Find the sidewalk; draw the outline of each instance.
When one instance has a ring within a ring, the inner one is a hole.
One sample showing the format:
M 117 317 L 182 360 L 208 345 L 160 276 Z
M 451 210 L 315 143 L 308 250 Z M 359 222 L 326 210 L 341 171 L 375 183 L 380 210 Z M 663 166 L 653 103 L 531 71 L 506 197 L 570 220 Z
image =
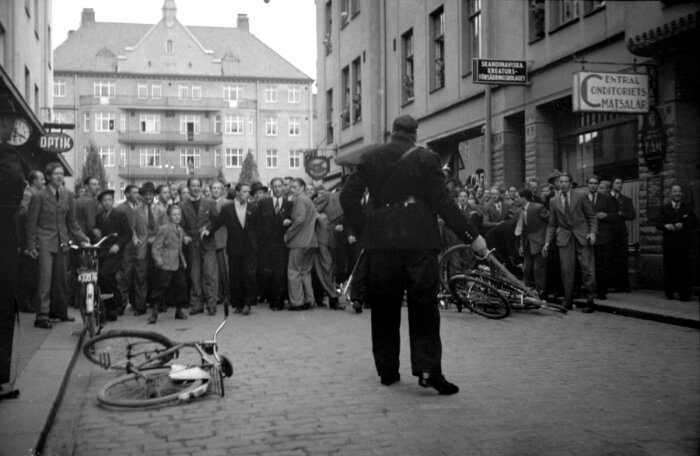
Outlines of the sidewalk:
M 82 325 L 78 311 L 74 309 L 69 309 L 76 322 L 72 323 L 56 323 L 51 331 L 40 330 L 33 327 L 34 316 L 30 314 L 20 314 L 20 328 L 17 334 L 19 350 L 19 373 L 14 387 L 20 391 L 19 398 L 0 401 L 0 456 L 18 456 L 39 454 L 36 449 L 41 450 L 52 423 L 55 412 L 61 401 L 66 382 L 80 348 Z M 691 302 L 668 301 L 661 291 L 636 290 L 629 293 L 610 293 L 606 301 L 596 301 L 597 310 L 610 313 L 700 329 L 700 307 L 695 297 Z
M 43 444 L 62 396 L 65 383 L 70 373 L 74 358 L 81 341 L 82 324 L 78 310 L 69 308 L 69 313 L 76 318 L 76 322 L 55 323 L 51 330 L 33 328 L 34 314 L 20 313 L 20 324 L 15 327 L 15 353 L 13 353 L 13 371 L 10 378 L 16 378 L 14 389 L 20 391 L 17 398 L 0 401 L 0 456 L 19 456 L 40 454 L 35 450 Z

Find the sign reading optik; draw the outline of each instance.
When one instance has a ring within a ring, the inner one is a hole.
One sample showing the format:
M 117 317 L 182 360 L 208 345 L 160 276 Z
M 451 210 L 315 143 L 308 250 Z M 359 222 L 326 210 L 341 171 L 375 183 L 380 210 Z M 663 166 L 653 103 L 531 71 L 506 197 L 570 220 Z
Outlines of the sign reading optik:
M 647 113 L 649 109 L 649 91 L 648 74 L 632 74 L 589 72 L 579 72 L 574 74 L 573 85 L 573 98 L 572 103 L 574 112 L 600 112 L 623 113 Z
M 49 152 L 58 153 L 66 152 L 72 149 L 74 144 L 73 139 L 69 136 L 63 133 L 50 132 L 40 137 L 39 146 L 42 150 Z

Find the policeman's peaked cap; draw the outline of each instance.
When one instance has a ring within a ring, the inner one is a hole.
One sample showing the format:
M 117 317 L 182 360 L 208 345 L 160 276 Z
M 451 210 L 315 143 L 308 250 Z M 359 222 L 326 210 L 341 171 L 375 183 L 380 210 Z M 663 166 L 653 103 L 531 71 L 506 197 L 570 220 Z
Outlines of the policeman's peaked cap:
M 393 131 L 399 131 L 411 134 L 417 133 L 418 123 L 412 116 L 408 115 L 403 115 L 396 118 L 393 123 L 392 128 Z

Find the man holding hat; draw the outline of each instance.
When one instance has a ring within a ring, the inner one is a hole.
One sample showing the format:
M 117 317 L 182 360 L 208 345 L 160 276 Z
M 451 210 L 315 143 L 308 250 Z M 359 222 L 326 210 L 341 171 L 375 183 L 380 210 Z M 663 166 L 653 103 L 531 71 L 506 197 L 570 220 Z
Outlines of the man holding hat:
M 120 269 L 123 256 L 127 246 L 131 243 L 133 235 L 127 216 L 124 212 L 113 209 L 115 191 L 107 188 L 98 194 L 97 200 L 101 210 L 96 217 L 94 234 L 97 238 L 116 233 L 117 236 L 104 241 L 99 252 L 100 260 L 98 282 L 102 293 L 112 294 L 113 298 L 105 303 L 106 311 L 106 316 L 109 321 L 115 321 L 121 307 L 122 297 L 117 278 L 117 274 Z
M 372 309 L 372 341 L 375 364 L 382 383 L 387 386 L 399 381 L 400 325 L 403 294 L 407 292 L 412 375 L 419 377 L 419 386 L 435 388 L 440 394 L 456 394 L 460 389 L 443 377 L 441 364 L 440 313 L 437 300 L 439 288 L 438 260 L 440 237 L 436 215 L 440 216 L 465 244 L 470 245 L 475 252 L 482 255 L 487 252 L 486 243 L 477 230 L 460 211 L 445 185 L 439 155 L 416 145 L 418 122 L 409 115 L 395 118 L 390 142 L 363 156 L 355 173 L 350 176 L 341 193 L 340 200 L 348 221 L 356 231 L 362 231 L 360 244 L 368 255 L 369 274 L 366 298 Z M 365 189 L 369 189 L 374 210 L 366 221 L 361 204 Z
M 151 251 L 152 244 L 159 227 L 167 223 L 167 214 L 163 207 L 155 203 L 156 188 L 152 182 L 145 182 L 139 190 L 141 202 L 135 209 L 136 216 L 140 219 L 140 225 L 145 227 L 145 232 L 139 236 L 141 242 L 136 249 L 136 256 L 134 266 L 135 273 L 134 288 L 134 311 L 137 316 L 146 313 L 146 303 L 152 287 L 150 283 L 155 275 L 155 268 Z

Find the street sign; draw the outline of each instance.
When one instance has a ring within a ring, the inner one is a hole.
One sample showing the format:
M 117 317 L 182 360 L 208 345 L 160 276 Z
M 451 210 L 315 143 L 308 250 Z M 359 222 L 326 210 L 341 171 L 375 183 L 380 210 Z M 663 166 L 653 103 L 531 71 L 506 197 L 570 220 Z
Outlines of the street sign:
M 527 65 L 526 61 L 512 60 L 474 59 L 473 60 L 473 83 L 477 84 L 514 85 L 524 85 L 528 84 L 527 69 Z
M 63 133 L 58 133 L 54 132 L 52 133 L 48 133 L 40 137 L 39 143 L 39 147 L 46 152 L 59 153 L 66 152 L 72 149 L 74 144 L 73 139 L 69 136 Z
M 649 110 L 649 89 L 648 74 L 626 73 L 576 72 L 573 79 L 573 96 L 572 103 L 574 112 L 597 112 L 646 114 Z

